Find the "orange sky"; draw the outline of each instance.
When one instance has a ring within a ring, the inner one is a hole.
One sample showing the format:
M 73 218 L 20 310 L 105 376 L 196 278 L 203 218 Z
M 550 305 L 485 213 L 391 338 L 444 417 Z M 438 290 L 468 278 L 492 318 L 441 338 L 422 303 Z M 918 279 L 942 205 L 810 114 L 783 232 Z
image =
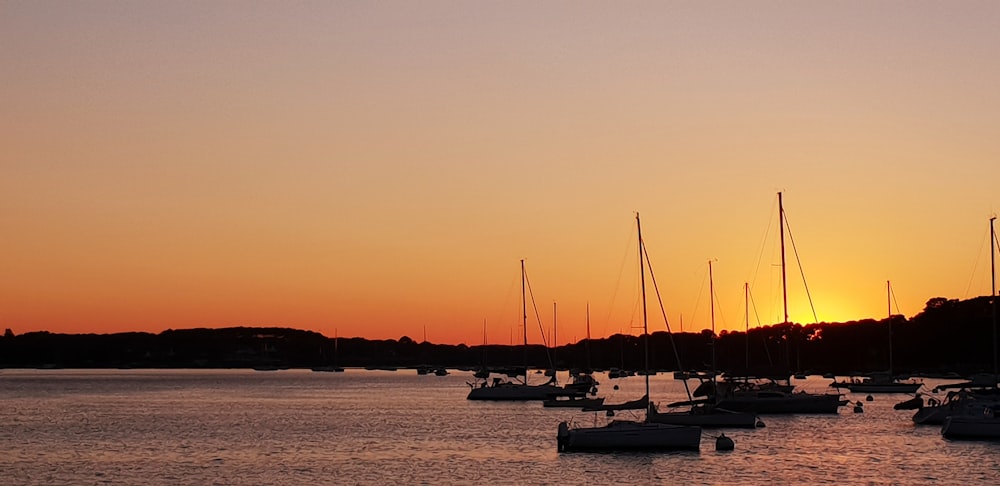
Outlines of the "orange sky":
M 276 325 L 371 338 L 426 337 L 435 342 L 479 344 L 485 319 L 490 342 L 506 343 L 519 333 L 519 260 L 524 257 L 544 328 L 551 328 L 553 302 L 557 302 L 560 343 L 583 338 L 587 302 L 595 337 L 630 330 L 635 293 L 634 210 L 642 214 L 645 237 L 670 320 L 688 330 L 709 327 L 706 261 L 714 259 L 719 329 L 743 329 L 743 282 L 750 282 L 762 324 L 781 321 L 775 193 L 784 190 L 786 210 L 819 320 L 842 321 L 886 315 L 885 281 L 892 280 L 900 312 L 912 317 L 930 297 L 967 298 L 990 293 L 987 221 L 1000 204 L 1000 4 L 993 2 L 437 2 L 36 2 L 6 2 L 0 9 L 0 148 L 0 328 L 76 333 L 244 325 Z M 790 318 L 798 323 L 814 322 L 789 248 Z M 533 316 L 528 339 L 541 342 Z

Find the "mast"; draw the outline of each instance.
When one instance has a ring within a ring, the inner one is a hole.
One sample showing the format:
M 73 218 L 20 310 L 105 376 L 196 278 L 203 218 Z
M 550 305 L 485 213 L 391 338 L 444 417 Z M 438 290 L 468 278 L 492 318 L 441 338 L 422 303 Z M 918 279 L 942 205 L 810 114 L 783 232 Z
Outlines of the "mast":
M 644 278 L 644 261 L 643 257 L 644 251 L 644 243 L 641 234 L 641 225 L 638 211 L 636 217 L 638 240 L 640 275 L 643 325 L 644 361 L 645 397 L 649 398 L 649 353 L 647 316 L 646 293 Z
M 786 334 L 785 342 L 786 346 L 786 368 L 790 368 L 790 350 L 791 330 L 788 324 L 787 286 L 786 275 L 785 243 L 784 238 L 784 225 L 785 219 L 782 201 L 782 193 L 778 191 L 779 213 L 779 221 L 780 235 L 782 287 L 783 301 L 783 324 Z
M 715 324 L 714 295 L 714 284 L 712 266 L 712 260 L 708 261 L 710 284 L 710 299 L 712 339 L 711 349 L 712 353 L 712 381 L 715 382 L 715 377 L 717 364 L 716 361 L 716 347 Z
M 782 193 L 778 191 L 779 215 L 780 241 L 781 257 L 781 268 L 784 318 L 783 324 L 788 324 L 787 288 L 786 277 L 785 252 L 784 229 L 784 214 L 782 200 Z
M 745 326 L 746 348 L 745 358 L 746 362 L 745 365 L 748 373 L 749 371 L 750 345 L 749 330 L 749 289 L 748 282 L 745 282 L 744 286 L 745 288 Z
M 520 260 L 521 268 L 522 292 L 522 317 L 523 339 L 524 378 L 524 383 L 528 384 L 528 357 L 527 334 L 527 327 L 526 323 L 527 319 L 526 306 L 526 291 L 524 258 Z
M 589 302 L 587 302 L 586 309 L 586 324 L 587 336 L 585 350 L 587 355 L 586 358 L 586 367 L 588 374 L 591 370 L 590 349 L 591 330 L 590 332 L 590 319 Z
M 557 369 L 557 357 L 556 359 L 558 345 L 557 336 L 557 304 L 554 300 L 553 305 L 553 343 L 552 366 L 553 375 L 554 377 Z
M 891 380 L 893 377 L 893 355 L 892 322 L 891 293 L 891 284 L 889 280 L 887 280 L 887 297 L 888 319 L 889 341 L 889 375 Z
M 996 241 L 996 234 L 994 230 L 994 222 L 997 218 L 994 216 L 990 218 L 990 237 L 991 243 L 990 247 L 991 259 L 991 295 L 992 313 L 993 335 L 993 355 L 994 381 L 996 381 L 1000 371 L 998 371 L 997 352 L 997 316 L 996 293 L 995 248 L 995 244 L 1000 243 Z

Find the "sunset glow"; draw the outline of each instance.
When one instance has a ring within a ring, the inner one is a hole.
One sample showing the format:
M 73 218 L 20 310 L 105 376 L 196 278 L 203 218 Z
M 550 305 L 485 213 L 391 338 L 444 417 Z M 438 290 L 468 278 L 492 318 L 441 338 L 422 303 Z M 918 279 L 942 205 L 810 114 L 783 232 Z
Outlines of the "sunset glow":
M 637 210 L 668 318 L 686 331 L 710 328 L 707 261 L 713 258 L 718 331 L 744 329 L 744 283 L 749 281 L 756 310 L 750 326 L 782 321 L 776 193 L 782 191 L 791 234 L 786 251 L 790 321 L 815 322 L 801 278 L 804 273 L 819 322 L 886 317 L 885 281 L 891 279 L 899 312 L 911 318 L 934 296 L 961 299 L 990 294 L 988 221 L 1000 204 L 1000 4 L 993 2 L 466 2 L 6 2 L 0 9 L 0 112 L 0 326 L 17 332 L 97 333 L 233 326 L 282 326 L 377 339 L 423 336 L 440 343 L 481 344 L 485 320 L 490 343 L 520 341 L 520 260 L 524 258 L 543 329 L 551 329 L 555 301 L 560 344 L 585 338 L 587 303 L 594 337 L 635 331 Z M 529 341 L 541 343 L 538 323 L 529 319 Z

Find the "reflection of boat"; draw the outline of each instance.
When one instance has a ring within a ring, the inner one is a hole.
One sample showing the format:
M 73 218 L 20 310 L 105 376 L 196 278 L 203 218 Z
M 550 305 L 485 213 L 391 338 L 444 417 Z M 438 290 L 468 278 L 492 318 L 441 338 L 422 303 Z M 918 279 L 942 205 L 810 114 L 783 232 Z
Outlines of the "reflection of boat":
M 554 375 L 547 383 L 539 385 L 532 385 L 528 384 L 527 361 L 522 371 L 524 378 L 523 382 L 507 381 L 500 377 L 494 377 L 490 380 L 486 379 L 469 384 L 471 389 L 467 397 L 470 400 L 489 400 L 512 401 L 542 400 L 556 396 L 574 394 L 558 386 Z M 522 310 L 524 334 L 524 341 L 525 351 L 527 348 L 527 316 L 526 293 L 526 277 L 523 260 L 521 260 L 522 299 Z
M 557 435 L 558 450 L 562 452 L 579 451 L 637 450 L 699 449 L 701 437 L 701 428 L 697 427 L 665 424 L 650 422 L 648 418 L 642 421 L 630 421 L 614 420 L 604 426 L 584 427 L 571 427 L 566 421 L 559 423 Z M 645 370 L 649 369 L 648 332 L 645 289 L 645 270 L 644 262 L 649 262 L 645 255 L 645 248 L 641 235 L 638 213 L 636 219 L 638 235 L 640 276 L 642 295 L 643 329 L 643 342 L 645 346 Z M 645 375 L 645 399 L 648 405 L 649 387 L 649 376 Z

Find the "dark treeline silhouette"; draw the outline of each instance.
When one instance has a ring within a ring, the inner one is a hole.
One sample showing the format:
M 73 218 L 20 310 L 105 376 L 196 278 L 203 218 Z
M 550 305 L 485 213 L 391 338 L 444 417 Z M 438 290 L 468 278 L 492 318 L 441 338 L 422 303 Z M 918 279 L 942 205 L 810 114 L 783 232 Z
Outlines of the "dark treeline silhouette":
M 423 365 L 471 368 L 486 366 L 494 367 L 523 367 L 526 349 L 521 346 L 494 345 L 478 346 L 419 343 L 405 336 L 397 340 L 371 340 L 360 338 L 330 338 L 314 332 L 283 328 L 238 328 L 169 330 L 158 334 L 135 332 L 99 335 L 35 332 L 16 335 L 9 330 L 0 339 L 0 366 L 46 368 L 243 368 L 266 366 L 301 368 L 335 365 L 349 367 L 411 367 Z M 752 329 L 748 332 L 721 332 L 716 341 L 717 370 L 739 373 L 786 375 L 791 372 L 850 374 L 889 370 L 889 319 L 868 319 L 843 323 L 771 325 Z M 961 301 L 937 297 L 929 300 L 923 311 L 910 319 L 892 315 L 893 370 L 900 373 L 953 372 L 964 374 L 993 370 L 993 331 L 990 296 Z M 591 367 L 595 369 L 617 368 L 643 370 L 643 337 L 617 334 L 609 337 L 560 346 L 556 353 L 559 369 Z M 683 369 L 710 370 L 712 334 L 708 330 L 697 333 L 674 333 L 673 337 Z M 650 367 L 655 370 L 677 370 L 677 364 L 667 332 L 655 332 L 649 336 Z M 549 368 L 551 352 L 538 344 L 527 347 L 528 366 L 535 368 Z

